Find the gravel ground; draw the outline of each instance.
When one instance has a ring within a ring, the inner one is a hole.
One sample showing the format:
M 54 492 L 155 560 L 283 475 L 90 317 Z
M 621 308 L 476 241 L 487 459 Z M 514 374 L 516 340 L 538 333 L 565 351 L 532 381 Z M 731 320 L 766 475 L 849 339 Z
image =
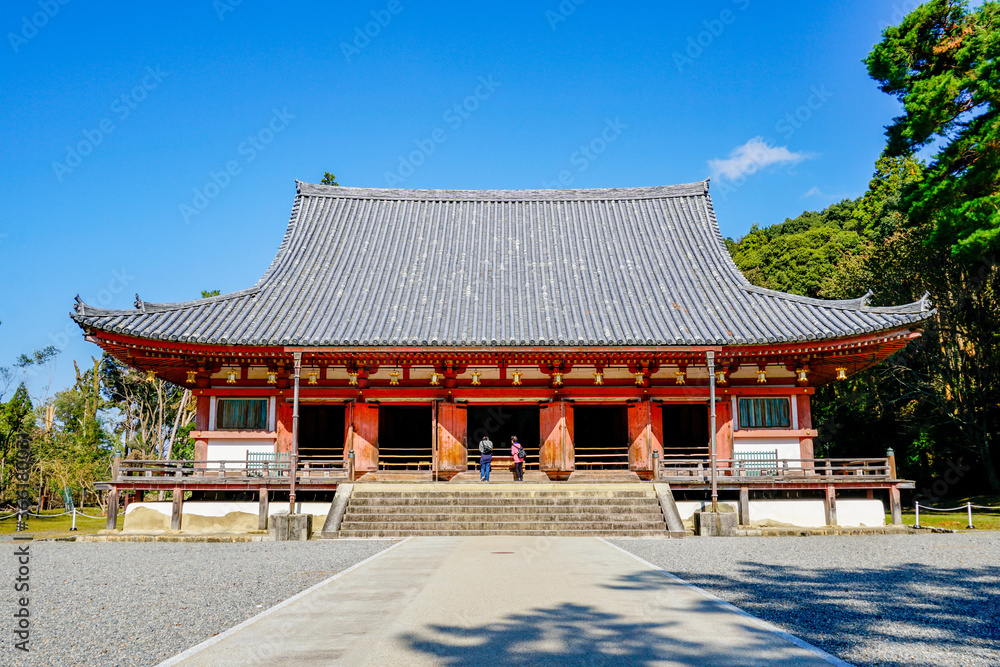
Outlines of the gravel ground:
M 299 543 L 258 542 L 254 543 L 30 543 L 30 651 L 26 654 L 14 648 L 12 634 L 15 605 L 13 583 L 18 566 L 14 550 L 22 544 L 4 540 L 0 547 L 2 554 L 4 626 L 0 665 L 103 665 L 132 666 L 156 664 L 391 546 L 395 542 L 386 540 L 356 541 L 352 540 Z
M 725 538 L 670 540 L 619 539 L 612 542 L 634 554 L 851 663 L 862 665 L 1000 665 L 1000 532 L 980 533 L 792 538 Z M 663 575 L 639 575 L 627 585 L 638 587 L 665 585 Z

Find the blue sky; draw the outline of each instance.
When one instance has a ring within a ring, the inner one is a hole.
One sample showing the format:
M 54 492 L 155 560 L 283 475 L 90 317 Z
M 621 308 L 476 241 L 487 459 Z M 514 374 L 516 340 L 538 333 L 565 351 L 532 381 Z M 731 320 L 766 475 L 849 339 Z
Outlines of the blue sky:
M 294 179 L 315 182 L 329 169 L 342 185 L 417 188 L 507 188 L 648 186 L 712 179 L 712 193 L 723 234 L 738 238 L 754 223 L 765 225 L 863 193 L 883 144 L 883 128 L 899 110 L 897 102 L 878 91 L 861 62 L 884 28 L 916 4 L 911 0 L 802 3 L 725 0 L 690 3 L 611 3 L 594 0 L 511 3 L 419 2 L 396 0 L 284 5 L 247 0 L 185 0 L 168 4 L 104 3 L 97 7 L 79 0 L 10 0 L 0 9 L 2 110 L 0 129 L 0 365 L 9 365 L 18 355 L 53 343 L 61 348 L 53 390 L 72 383 L 72 361 L 99 354 L 67 317 L 77 292 L 91 305 L 131 308 L 136 291 L 147 301 L 186 301 L 205 289 L 237 290 L 252 285 L 265 270 L 282 237 L 294 195 Z

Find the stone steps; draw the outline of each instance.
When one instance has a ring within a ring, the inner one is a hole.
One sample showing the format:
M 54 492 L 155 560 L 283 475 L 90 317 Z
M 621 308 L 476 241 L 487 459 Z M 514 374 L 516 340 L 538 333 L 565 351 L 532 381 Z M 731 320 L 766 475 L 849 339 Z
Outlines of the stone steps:
M 341 531 L 350 530 L 391 530 L 396 531 L 409 530 L 436 531 L 451 530 L 471 530 L 491 532 L 509 530 L 526 530 L 537 531 L 549 529 L 556 530 L 589 530 L 609 532 L 620 529 L 633 530 L 641 529 L 648 530 L 655 530 L 660 527 L 659 522 L 652 520 L 614 521 L 487 521 L 446 520 L 435 522 L 412 522 L 408 517 L 404 520 L 366 521 L 344 521 L 341 526 Z
M 418 486 L 358 485 L 354 487 L 337 535 L 341 537 L 404 537 L 420 535 L 538 535 L 630 537 L 669 535 L 659 501 L 651 485 L 637 484 L 574 485 L 552 483 L 516 485 L 460 484 Z
M 590 518 L 626 516 L 651 516 L 660 519 L 662 514 L 658 506 L 635 506 L 605 507 L 587 506 L 583 507 L 573 506 L 516 506 L 506 505 L 493 507 L 475 506 L 452 506 L 422 505 L 409 507 L 410 511 L 405 514 L 410 517 L 435 516 L 461 517 L 480 516 L 494 519 L 529 516 L 541 520 L 559 520 L 559 517 L 579 517 Z M 367 506 L 351 508 L 350 515 L 357 518 L 382 516 L 399 513 L 397 508 L 390 512 L 388 507 Z
M 610 531 L 602 531 L 590 529 L 582 530 L 561 530 L 548 528 L 533 530 L 454 530 L 450 529 L 431 532 L 422 529 L 410 530 L 341 530 L 339 534 L 340 538 L 397 538 L 427 536 L 484 536 L 488 535 L 533 536 L 560 537 L 603 537 L 608 538 L 631 537 L 673 537 L 663 529 L 659 528 L 655 530 L 635 530 L 617 529 Z
M 448 486 L 443 483 L 438 485 L 427 485 L 422 488 L 417 485 L 398 485 L 409 487 L 404 489 L 394 489 L 392 484 L 379 485 L 371 484 L 359 485 L 374 488 L 356 489 L 353 494 L 359 497 L 424 497 L 430 494 L 442 497 L 473 497 L 477 496 L 500 497 L 549 497 L 572 498 L 641 498 L 656 497 L 651 489 L 637 488 L 645 485 L 637 484 L 621 485 L 627 488 L 615 490 L 613 485 L 589 485 L 584 488 L 576 488 L 568 483 L 563 483 L 567 490 L 553 489 L 554 484 L 499 484 L 485 483 Z
M 577 500 L 554 498 L 539 499 L 527 498 L 434 498 L 386 499 L 364 498 L 355 500 L 352 496 L 352 508 L 370 508 L 374 510 L 390 507 L 394 508 L 403 507 L 415 508 L 428 507 L 468 507 L 491 508 L 501 511 L 506 507 L 525 507 L 554 509 L 561 507 L 594 508 L 623 508 L 641 507 L 658 508 L 658 503 L 655 498 L 649 498 L 622 500 L 616 499 L 581 499 Z

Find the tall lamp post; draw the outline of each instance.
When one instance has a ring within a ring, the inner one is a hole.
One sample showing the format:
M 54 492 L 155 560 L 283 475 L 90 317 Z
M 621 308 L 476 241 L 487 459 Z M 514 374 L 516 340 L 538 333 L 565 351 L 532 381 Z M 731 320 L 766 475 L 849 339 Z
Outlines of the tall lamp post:
M 711 350 L 706 352 L 707 360 L 709 380 L 710 398 L 710 452 L 711 486 L 712 509 L 713 513 L 718 513 L 717 468 L 716 439 L 716 416 L 715 393 L 715 351 Z
M 295 514 L 296 488 L 297 464 L 298 452 L 299 418 L 299 398 L 302 356 L 302 352 L 293 352 L 294 364 L 294 379 L 293 402 L 292 429 L 292 448 L 289 475 L 290 478 L 289 515 Z

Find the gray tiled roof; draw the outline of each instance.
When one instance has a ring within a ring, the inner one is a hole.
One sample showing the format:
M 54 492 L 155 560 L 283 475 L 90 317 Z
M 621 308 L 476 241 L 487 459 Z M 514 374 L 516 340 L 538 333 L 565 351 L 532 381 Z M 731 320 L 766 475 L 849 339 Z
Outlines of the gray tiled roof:
M 933 312 L 925 301 L 891 308 L 866 307 L 866 298 L 827 302 L 750 286 L 726 252 L 705 182 L 663 187 L 587 190 L 459 191 L 368 189 L 299 184 L 287 232 L 271 265 L 253 288 L 216 297 L 166 305 L 137 301 L 135 310 L 105 310 L 79 303 L 73 317 L 81 326 L 153 339 L 211 344 L 345 346 L 684 345 L 770 343 L 834 338 L 901 327 L 924 320 Z

